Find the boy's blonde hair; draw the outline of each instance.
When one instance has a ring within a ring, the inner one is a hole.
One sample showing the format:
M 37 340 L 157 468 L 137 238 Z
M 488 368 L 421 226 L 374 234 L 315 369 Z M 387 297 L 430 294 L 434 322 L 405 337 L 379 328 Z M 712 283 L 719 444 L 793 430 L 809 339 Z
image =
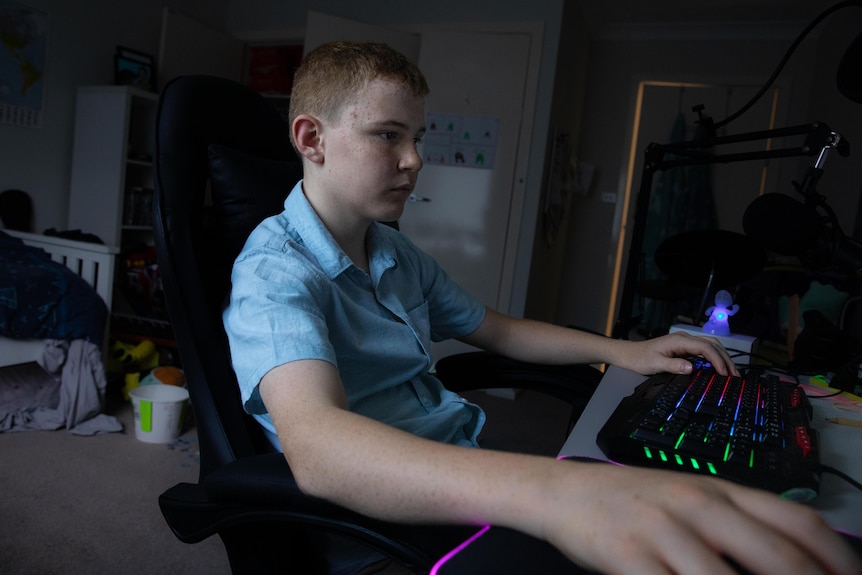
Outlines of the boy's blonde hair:
M 416 96 L 421 97 L 430 93 L 426 79 L 416 64 L 399 52 L 384 43 L 339 41 L 321 45 L 307 55 L 295 75 L 290 99 L 289 120 L 291 126 L 298 115 L 307 114 L 331 121 L 338 117 L 345 104 L 351 102 L 353 97 L 371 81 L 379 79 L 391 80 L 403 84 Z

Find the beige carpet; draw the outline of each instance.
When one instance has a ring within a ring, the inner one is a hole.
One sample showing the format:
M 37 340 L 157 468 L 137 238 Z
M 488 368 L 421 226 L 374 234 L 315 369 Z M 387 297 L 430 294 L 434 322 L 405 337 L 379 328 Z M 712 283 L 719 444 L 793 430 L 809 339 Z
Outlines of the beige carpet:
M 62 431 L 29 431 L 0 434 L 0 572 L 4 575 L 141 575 L 228 574 L 230 570 L 220 539 L 214 537 L 195 545 L 183 544 L 172 535 L 160 513 L 157 502 L 160 493 L 177 482 L 196 482 L 199 469 L 199 455 L 194 427 L 186 431 L 173 444 L 149 444 L 138 441 L 134 435 L 131 406 L 125 402 L 105 411 L 123 421 L 126 432 L 93 436 L 75 436 Z M 477 391 L 466 396 L 486 408 L 489 420 L 481 439 L 484 447 L 554 455 L 564 440 L 569 411 L 563 404 L 537 394 L 523 393 L 514 400 L 496 398 Z
M 145 444 L 134 437 L 130 404 L 122 404 L 114 414 L 125 424 L 126 433 L 76 437 L 63 431 L 30 431 L 0 434 L 0 573 L 8 575 L 86 575 L 229 574 L 230 570 L 220 540 L 211 538 L 197 545 L 186 545 L 175 538 L 161 516 L 157 503 L 158 494 L 176 482 L 196 482 L 199 466 L 196 437 L 192 429 L 172 444 Z

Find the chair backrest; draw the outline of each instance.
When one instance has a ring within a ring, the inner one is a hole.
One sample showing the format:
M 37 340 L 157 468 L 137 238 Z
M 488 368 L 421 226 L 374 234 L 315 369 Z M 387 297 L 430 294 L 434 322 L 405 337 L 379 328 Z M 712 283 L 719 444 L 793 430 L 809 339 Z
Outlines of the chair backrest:
M 162 91 L 155 126 L 154 233 L 160 273 L 167 307 L 189 389 L 201 450 L 201 476 L 237 458 L 260 453 L 267 445 L 257 424 L 242 410 L 238 389 L 220 314 L 229 291 L 231 266 L 252 229 L 265 217 L 282 211 L 284 198 L 301 177 L 302 165 L 290 143 L 287 123 L 263 97 L 240 83 L 209 76 L 182 76 L 171 81 Z

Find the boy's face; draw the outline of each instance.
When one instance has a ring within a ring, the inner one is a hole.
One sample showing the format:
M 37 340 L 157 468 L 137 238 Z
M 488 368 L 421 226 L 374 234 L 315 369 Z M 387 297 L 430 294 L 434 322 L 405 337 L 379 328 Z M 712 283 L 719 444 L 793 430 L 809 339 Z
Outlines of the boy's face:
M 416 147 L 425 131 L 424 114 L 424 98 L 414 96 L 408 88 L 389 80 L 374 80 L 343 108 L 340 118 L 333 122 L 323 122 L 321 137 L 324 153 L 317 183 L 324 194 L 323 200 L 335 221 L 347 223 L 396 220 L 401 215 L 406 201 L 413 189 L 423 163 Z

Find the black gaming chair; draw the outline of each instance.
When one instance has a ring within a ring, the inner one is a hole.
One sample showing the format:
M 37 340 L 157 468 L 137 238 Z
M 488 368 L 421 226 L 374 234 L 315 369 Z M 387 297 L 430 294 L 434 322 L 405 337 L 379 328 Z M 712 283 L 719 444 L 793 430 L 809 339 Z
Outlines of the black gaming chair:
M 154 227 L 159 266 L 167 306 L 189 390 L 200 444 L 200 474 L 198 484 L 178 484 L 164 492 L 158 501 L 167 523 L 180 540 L 194 544 L 216 533 L 222 538 L 234 573 L 324 573 L 317 534 L 323 531 L 356 540 L 421 571 L 427 571 L 439 557 L 475 532 L 475 528 L 456 526 L 405 526 L 374 520 L 299 492 L 285 458 L 271 449 L 254 420 L 243 412 L 220 314 L 230 287 L 230 269 L 248 234 L 264 217 L 281 211 L 283 199 L 301 176 L 301 165 L 290 144 L 286 123 L 260 95 L 237 83 L 215 77 L 187 76 L 175 79 L 163 89 L 156 121 Z M 534 373 L 500 358 L 477 352 L 440 363 L 440 372 L 465 388 L 527 387 Z M 584 406 L 601 374 L 589 366 L 552 369 L 535 378 L 538 387 L 570 402 L 577 411 Z M 502 366 L 510 377 L 498 378 L 492 371 Z M 471 372 L 472 377 L 453 377 Z

